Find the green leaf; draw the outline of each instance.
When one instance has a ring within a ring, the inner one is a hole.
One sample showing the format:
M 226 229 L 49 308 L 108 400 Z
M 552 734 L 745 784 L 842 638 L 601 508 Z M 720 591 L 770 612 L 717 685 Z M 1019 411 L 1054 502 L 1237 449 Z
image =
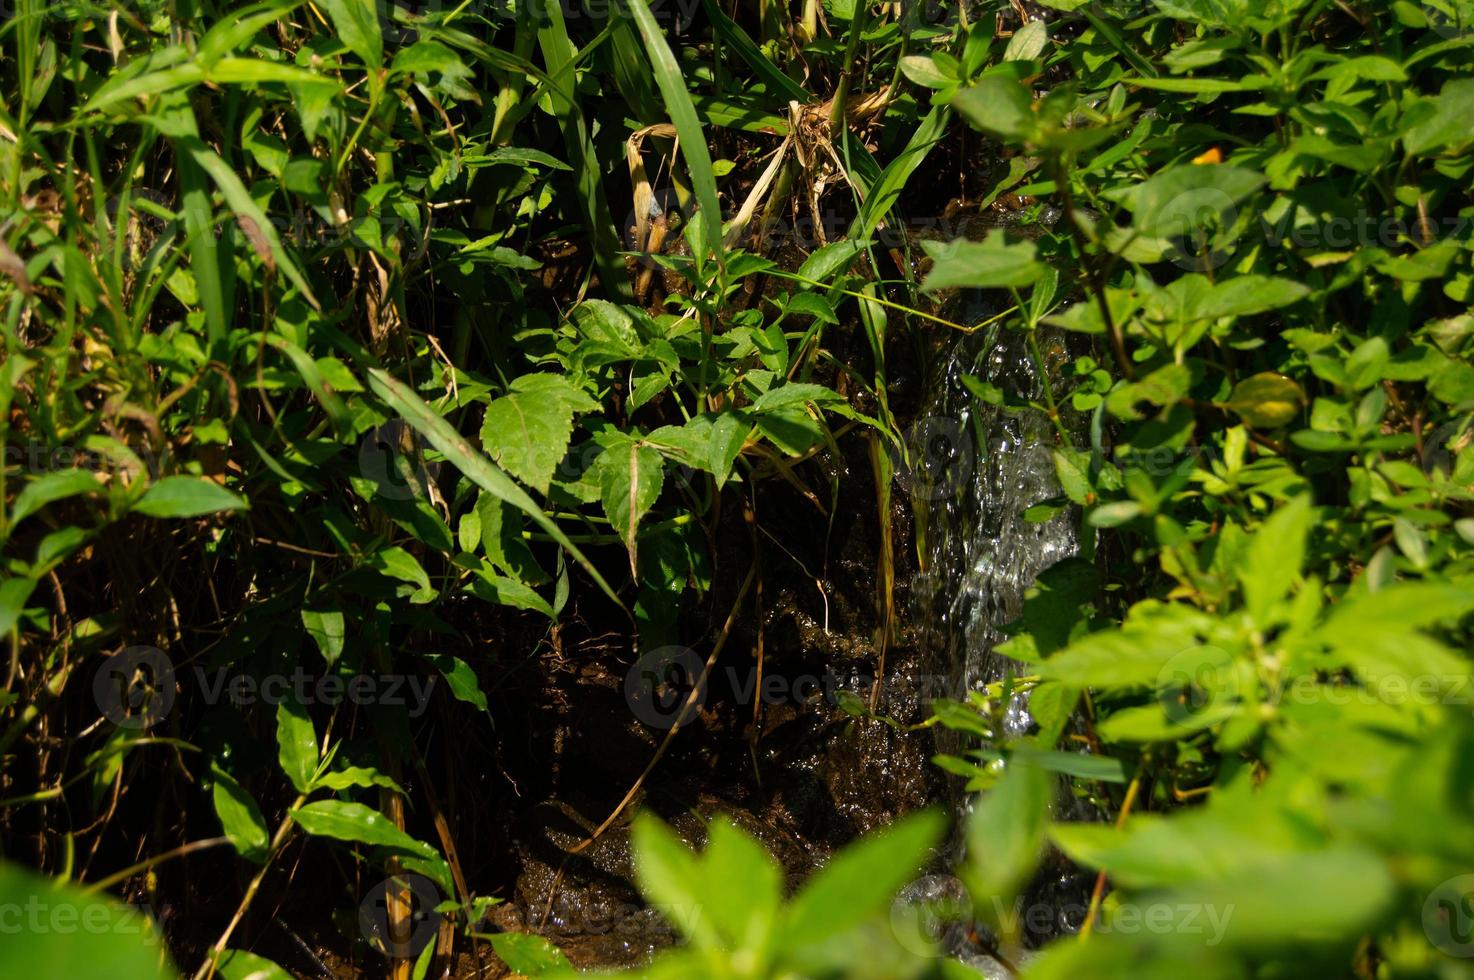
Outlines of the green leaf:
M 457 699 L 470 704 L 484 712 L 488 710 L 488 704 L 485 694 L 481 691 L 478 679 L 473 669 L 462 660 L 450 655 L 429 654 L 424 657 L 443 675 L 451 689 L 452 693 Z
M 1474 115 L 1474 79 L 1463 78 L 1446 82 L 1437 99 L 1421 101 L 1408 111 L 1406 119 L 1413 122 L 1403 134 L 1404 147 L 1409 154 L 1422 155 L 1451 146 L 1461 146 L 1474 140 L 1474 133 L 1469 124 Z
M 606 515 L 628 550 L 632 574 L 636 574 L 638 525 L 659 496 L 663 485 L 664 459 L 658 450 L 632 439 L 626 439 L 600 456 L 598 461 L 601 502 Z
M 306 709 L 294 696 L 288 695 L 277 704 L 277 727 L 278 759 L 282 769 L 299 793 L 309 793 L 319 762 L 318 745 L 313 723 Z
M 1003 61 L 1032 60 L 1038 58 L 1048 44 L 1049 36 L 1046 22 L 1040 18 L 1030 21 L 1014 32 L 1003 54 Z
M 1032 875 L 1042 854 L 1052 781 L 1047 771 L 1032 764 L 1026 754 L 1020 754 L 1010 761 L 1002 778 L 974 804 L 968 823 L 966 881 L 975 894 L 996 897 L 1002 907 L 1008 907 Z
M 264 863 L 269 853 L 269 830 L 258 806 L 250 794 L 239 785 L 234 778 L 217 766 L 212 765 L 213 786 L 212 793 L 214 807 L 225 834 L 237 851 L 246 859 L 258 864 Z
M 1285 854 L 1267 862 L 1242 865 L 1223 877 L 1163 894 L 1159 899 L 1175 906 L 1234 911 L 1223 938 L 1226 945 L 1263 949 L 1302 943 L 1322 937 L 1355 937 L 1374 927 L 1392 906 L 1399 890 L 1386 861 L 1363 849 L 1345 846 L 1327 851 Z
M 292 818 L 309 835 L 391 848 L 426 857 L 437 856 L 433 848 L 409 836 L 381 813 L 363 804 L 336 800 L 318 800 L 292 811 Z
M 751 411 L 758 414 L 774 412 L 787 408 L 815 403 L 830 403 L 842 400 L 841 396 L 831 389 L 822 385 L 803 382 L 789 382 L 766 391 L 753 402 Z
M 1224 223 L 1234 214 L 1238 205 L 1265 183 L 1265 178 L 1259 173 L 1223 164 L 1172 167 L 1143 182 L 1115 195 L 1133 212 L 1135 226 L 1142 234 L 1155 238 L 1171 239 L 1202 227 L 1209 216 Z
M 982 243 L 960 238 L 946 243 L 923 241 L 922 247 L 935 263 L 923 284 L 924 290 L 933 291 L 951 288 L 998 288 L 1027 286 L 1042 278 L 1046 267 L 1036 259 L 1037 249 L 1032 241 L 1009 243 L 1003 231 L 993 229 Z
M 48 504 L 77 495 L 95 492 L 104 489 L 95 474 L 86 469 L 65 469 L 43 475 L 25 485 L 15 499 L 10 516 L 10 526 L 13 527 L 26 517 L 38 511 Z
M 572 433 L 572 421 L 576 411 L 590 411 L 598 407 L 596 402 L 564 377 L 542 373 L 521 376 L 512 383 L 508 394 L 492 401 L 487 407 L 481 431 L 483 445 L 497 463 L 525 483 L 546 494 L 554 472 L 566 453 Z
M 162 980 L 179 976 L 171 966 L 160 932 L 137 906 L 123 906 L 109 899 L 32 873 L 8 862 L 0 862 L 0 909 L 6 909 L 8 921 L 3 956 L 6 974 L 15 978 L 87 978 L 91 980 Z M 43 922 L 72 922 L 73 928 L 27 928 L 21 924 L 26 909 L 45 909 Z
M 406 386 L 381 369 L 370 369 L 369 374 L 370 385 L 375 394 L 399 412 L 408 424 L 423 435 L 476 485 L 491 495 L 510 504 L 529 516 L 557 543 L 573 556 L 617 606 L 624 608 L 613 589 L 569 538 L 522 489 L 488 459 L 475 451 L 463 437 Z
M 239 950 L 226 950 L 217 964 L 216 974 L 226 980 L 292 980 L 292 975 L 272 961 L 260 955 Z
M 701 913 L 711 921 L 715 930 L 731 949 L 761 949 L 765 947 L 777 916 L 782 894 L 782 875 L 776 863 L 763 846 L 727 820 L 718 818 L 710 827 L 707 846 L 701 858 L 702 890 L 703 903 Z
M 530 978 L 536 978 L 551 970 L 570 969 L 569 961 L 559 948 L 546 938 L 530 933 L 503 932 L 486 935 L 496 953 L 513 973 Z
M 901 58 L 899 67 L 907 79 L 920 86 L 931 89 L 941 89 L 958 81 L 956 77 L 945 74 L 938 66 L 934 58 L 928 55 L 909 55 Z
M 959 89 L 950 100 L 951 106 L 977 129 L 1003 140 L 1019 141 L 1033 133 L 1037 127 L 1031 93 L 1011 76 L 996 74 L 984 76 L 970 87 Z
M 303 625 L 316 644 L 328 668 L 331 669 L 336 663 L 343 650 L 346 636 L 346 627 L 343 613 L 337 610 L 321 611 L 304 608 L 299 612 Z
M 429 578 L 417 559 L 401 547 L 393 546 L 379 551 L 368 557 L 365 564 L 386 576 L 407 583 L 415 588 L 403 592 L 411 598 L 411 603 L 422 604 L 432 601 L 435 597 Z
M 314 788 L 338 791 L 350 788 L 360 788 L 365 789 L 378 787 L 388 789 L 403 795 L 405 791 L 393 779 L 375 769 L 365 767 L 347 766 L 341 769 L 323 773 L 314 784 Z
M 375 0 L 322 0 L 322 6 L 326 11 L 339 37 L 347 47 L 357 55 L 368 68 L 377 69 L 383 66 L 383 42 Z
M 556 619 L 556 614 L 546 600 L 528 585 L 513 578 L 497 575 L 487 567 L 476 569 L 467 587 L 468 591 L 488 602 L 542 613 L 552 619 Z
M 15 626 L 24 610 L 25 604 L 35 590 L 37 583 L 36 579 L 26 576 L 0 579 L 0 637 L 8 636 Z
M 157 518 L 191 518 L 220 512 L 249 509 L 246 501 L 218 484 L 203 477 L 178 475 L 165 477 L 152 485 L 144 495 L 131 509 L 136 513 Z
M 1266 372 L 1241 381 L 1236 385 L 1226 405 L 1252 426 L 1264 429 L 1280 428 L 1291 423 L 1304 408 L 1305 396 L 1299 385 L 1291 379 L 1273 372 Z
M 1193 311 L 1196 317 L 1207 319 L 1235 316 L 1243 316 L 1283 309 L 1310 294 L 1310 288 L 1301 283 L 1278 277 L 1247 275 L 1233 278 L 1217 283 Z
M 214 973 L 226 980 L 292 980 L 292 975 L 267 958 L 238 949 L 228 949 L 222 954 Z
M 858 255 L 864 252 L 870 242 L 847 238 L 823 246 L 808 256 L 798 270 L 797 275 L 802 278 L 827 285 L 840 273 L 848 269 Z
M 1299 575 L 1305 558 L 1306 544 L 1314 516 L 1309 496 L 1301 495 L 1275 511 L 1253 536 L 1239 568 L 1239 578 L 1249 614 L 1261 628 L 1267 627 L 1272 606 L 1284 598 Z
M 696 857 L 659 819 L 642 811 L 634 821 L 630 837 L 637 879 L 641 892 L 650 904 L 659 908 L 670 923 L 685 934 L 687 939 L 707 947 L 715 946 L 716 940 L 709 921 L 701 914 L 704 896 L 699 889 L 700 875 Z
M 944 830 L 945 820 L 940 812 L 929 810 L 908 815 L 882 831 L 867 835 L 840 852 L 798 892 L 790 904 L 782 942 L 799 947 L 841 933 L 884 910 L 899 889 L 917 873 Z

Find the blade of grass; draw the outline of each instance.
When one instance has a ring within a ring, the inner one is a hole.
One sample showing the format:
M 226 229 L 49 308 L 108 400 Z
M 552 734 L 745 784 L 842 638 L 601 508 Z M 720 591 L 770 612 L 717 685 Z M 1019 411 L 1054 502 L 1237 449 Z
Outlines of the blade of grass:
M 574 47 L 568 35 L 560 6 L 556 4 L 544 5 L 545 22 L 538 32 L 538 41 L 549 76 L 554 83 L 549 90 L 554 112 L 559 121 L 577 178 L 578 194 L 594 251 L 594 260 L 606 290 L 612 297 L 626 302 L 634 300 L 627 270 L 618 255 L 620 239 L 612 220 L 603 187 L 601 168 L 579 106 L 574 97 L 574 78 L 569 64 Z
M 667 112 L 676 128 L 680 145 L 700 208 L 707 215 L 703 226 L 707 246 L 720 265 L 724 264 L 721 214 L 718 202 L 715 178 L 705 133 L 687 89 L 687 83 L 674 56 L 645 0 L 627 0 L 629 8 L 642 35 Z
M 713 0 L 703 0 L 703 6 L 713 26 L 714 33 L 735 50 L 741 58 L 767 87 L 771 95 L 785 104 L 789 101 L 798 101 L 801 105 L 813 101 L 814 97 L 764 56 L 756 44 L 744 30 L 724 13 Z
M 868 239 L 896 202 L 906 183 L 944 135 L 951 116 L 951 110 L 946 107 L 935 107 L 922 119 L 902 152 L 885 167 L 870 187 L 863 204 L 850 228 L 849 238 L 862 240 Z

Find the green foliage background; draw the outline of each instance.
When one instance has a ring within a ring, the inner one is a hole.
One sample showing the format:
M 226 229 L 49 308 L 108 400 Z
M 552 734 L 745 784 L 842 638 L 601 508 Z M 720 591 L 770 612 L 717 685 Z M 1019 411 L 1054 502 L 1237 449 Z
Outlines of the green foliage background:
M 676 640 L 680 605 L 711 587 L 706 530 L 735 485 L 787 479 L 842 438 L 871 438 L 881 485 L 906 446 L 888 397 L 887 342 L 945 332 L 928 297 L 961 286 L 1010 295 L 1002 328 L 1037 338 L 1064 329 L 1090 345 L 1033 404 L 972 378 L 979 400 L 1055 419 L 1060 495 L 1030 512 L 1079 520 L 1082 554 L 1043 574 L 1006 646 L 1019 675 L 935 714 L 970 747 L 938 762 L 982 793 L 967 826 L 969 913 L 1005 946 L 1020 933 L 1014 905 L 1048 846 L 1102 875 L 1085 927 L 1019 967 L 1029 976 L 1461 976 L 1470 974 L 1474 813 L 1469 614 L 1474 610 L 1474 265 L 1472 12 L 1462 0 L 1049 0 L 1047 20 L 964 6 L 939 18 L 839 2 L 797 10 L 702 7 L 701 31 L 684 34 L 642 0 L 590 11 L 526 4 L 383 10 L 366 1 L 100 6 L 22 1 L 4 25 L 0 165 L 4 209 L 0 626 L 10 654 L 0 705 L 0 803 L 14 839 L 42 824 L 53 839 L 31 856 L 48 874 L 73 879 L 85 831 L 139 765 L 172 766 L 190 806 L 211 814 L 247 871 L 246 908 L 287 844 L 305 834 L 382 874 L 414 871 L 435 881 L 463 925 L 482 912 L 444 848 L 406 833 L 402 807 L 418 751 L 403 712 L 319 718 L 292 701 L 223 733 L 187 705 L 147 727 L 98 723 L 91 678 L 107 654 L 140 644 L 255 671 L 433 671 L 461 706 L 486 711 L 465 633 L 473 622 L 557 622 L 575 592 L 629 622 L 646 649 Z M 737 830 L 719 825 L 699 857 L 644 820 L 634 838 L 643 888 L 690 940 L 642 973 L 677 976 L 966 975 L 960 962 L 916 953 L 886 908 L 941 835 L 940 820 L 923 815 L 847 852 L 785 904 L 776 866 Z M 1015 194 L 1026 231 L 925 248 L 933 265 L 920 282 L 875 243 L 936 146 L 966 126 L 1002 161 L 984 203 Z M 739 207 L 785 137 L 808 156 L 776 168 L 773 193 L 802 202 L 826 152 L 849 177 L 849 234 L 790 268 L 752 243 Z M 624 139 L 652 125 L 685 215 L 682 254 L 630 257 Z M 1156 906 L 1228 914 L 1220 942 L 1188 928 L 1122 929 L 1123 910 Z M 562 968 L 544 943 L 500 937 L 496 953 L 524 974 Z M 1056 823 L 1048 803 L 1060 779 L 1111 821 Z M 230 928 L 191 969 L 277 969 L 232 946 Z M 664 306 L 634 302 L 644 262 L 675 283 Z M 1001 712 L 1027 691 L 1038 730 L 1011 738 Z M 859 332 L 871 358 L 862 369 L 832 353 L 841 332 Z M 0 955 L 44 958 L 57 937 L 38 936 Z M 870 130 L 859 104 L 875 89 L 890 92 Z M 1088 416 L 1088 445 L 1072 440 L 1065 411 Z

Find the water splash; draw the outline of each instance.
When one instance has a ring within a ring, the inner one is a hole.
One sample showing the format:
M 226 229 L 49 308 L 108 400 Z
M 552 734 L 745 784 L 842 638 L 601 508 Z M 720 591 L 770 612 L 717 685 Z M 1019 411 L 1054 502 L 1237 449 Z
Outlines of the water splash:
M 1045 380 L 1022 332 L 994 326 L 958 341 L 936 369 L 922 431 L 953 433 L 950 445 L 925 448 L 926 472 L 913 494 L 922 504 L 925 569 L 918 577 L 915 593 L 937 668 L 956 680 L 951 691 L 979 690 L 1023 669 L 997 650 L 1006 626 L 1021 616 L 1025 595 L 1041 572 L 1076 553 L 1075 515 L 1067 510 L 1039 523 L 1026 519 L 1025 511 L 1060 494 L 1051 453 L 1059 435 L 1045 411 L 991 405 L 969 392 L 963 380 L 968 374 L 1026 402 L 1045 403 Z M 1025 944 L 1032 947 L 1078 928 L 1090 881 L 1076 869 L 1050 862 L 1022 897 L 1026 906 L 1050 910 L 1049 923 L 1039 926 L 1040 917 L 1026 918 Z M 1008 705 L 1003 724 L 1009 737 L 1027 734 L 1033 726 L 1026 695 L 1016 695 Z M 952 942 L 952 953 L 992 977 L 1006 974 L 992 958 Z M 1055 372 L 1068 355 L 1061 339 L 1040 335 L 1045 371 Z M 1074 819 L 1089 818 L 1061 784 L 1058 809 Z M 938 747 L 949 753 L 965 748 L 941 732 Z M 953 802 L 964 816 L 971 808 L 971 798 L 959 795 Z M 961 832 L 951 847 L 954 861 L 963 860 Z M 975 308 L 964 311 L 976 323 L 992 312 Z
M 970 375 L 1028 401 L 1044 402 L 1044 386 L 1022 332 L 993 327 L 962 339 L 939 367 L 926 417 L 947 420 L 959 438 L 944 466 L 933 455 L 926 486 L 926 568 L 917 586 L 932 649 L 963 689 L 977 690 L 1001 679 L 1016 664 L 995 652 L 1004 626 L 1020 617 L 1026 593 L 1039 573 L 1076 552 L 1076 540 L 1071 516 L 1067 511 L 1039 524 L 1025 520 L 1024 511 L 1059 494 L 1052 457 L 1057 432 L 1043 411 L 987 405 L 964 387 L 963 375 Z M 1010 707 L 1007 720 L 1009 735 L 1023 734 L 1031 724 L 1022 695 Z

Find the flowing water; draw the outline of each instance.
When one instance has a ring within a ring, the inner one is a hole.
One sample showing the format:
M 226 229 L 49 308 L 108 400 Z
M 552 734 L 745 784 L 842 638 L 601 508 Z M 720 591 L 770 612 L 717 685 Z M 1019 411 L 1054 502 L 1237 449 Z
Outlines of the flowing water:
M 914 434 L 927 451 L 925 472 L 912 494 L 921 498 L 926 517 L 925 570 L 919 575 L 915 591 L 937 667 L 949 676 L 954 698 L 1000 680 L 1019 666 L 997 651 L 1003 627 L 1020 617 L 1026 592 L 1041 572 L 1076 552 L 1075 515 L 1067 511 L 1039 524 L 1025 519 L 1025 510 L 1060 493 L 1051 456 L 1057 432 L 1043 411 L 986 405 L 962 384 L 966 374 L 1027 400 L 1044 402 L 1044 380 L 1021 331 L 992 327 L 959 340 L 938 366 L 931 387 L 931 402 Z M 1047 865 L 1023 899 L 1033 913 L 1023 918 L 1025 945 L 1033 946 L 1078 927 L 1090 882 L 1077 870 L 1057 862 Z M 1026 695 L 1017 695 L 1007 709 L 1005 724 L 1009 735 L 1027 734 L 1032 725 Z M 1061 339 L 1040 335 L 1044 371 L 1054 372 L 1068 356 Z M 990 974 L 1002 975 L 993 963 L 954 945 L 954 950 Z M 964 322 L 980 322 L 992 311 L 974 306 L 963 311 Z M 1057 809 L 1081 819 L 1062 787 Z M 954 804 L 965 814 L 972 802 L 959 794 Z M 963 859 L 960 834 L 953 850 L 953 860 Z M 942 743 L 944 752 L 965 748 Z

